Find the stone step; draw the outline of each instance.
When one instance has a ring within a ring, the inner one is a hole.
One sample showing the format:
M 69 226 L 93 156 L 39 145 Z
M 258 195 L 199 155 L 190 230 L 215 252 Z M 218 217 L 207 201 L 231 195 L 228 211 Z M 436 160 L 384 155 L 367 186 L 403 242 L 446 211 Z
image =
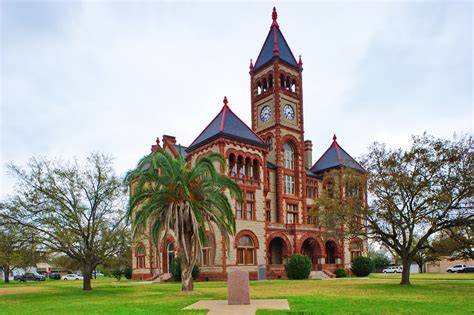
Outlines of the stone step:
M 310 279 L 328 279 L 333 278 L 324 271 L 311 271 L 310 275 L 309 276 Z

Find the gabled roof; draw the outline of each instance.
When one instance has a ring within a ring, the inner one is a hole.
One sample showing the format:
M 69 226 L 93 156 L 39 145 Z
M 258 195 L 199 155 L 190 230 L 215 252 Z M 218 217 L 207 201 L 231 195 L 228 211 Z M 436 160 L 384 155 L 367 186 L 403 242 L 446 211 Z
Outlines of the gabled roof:
M 274 59 L 277 55 L 279 59 L 293 67 L 299 68 L 299 65 L 294 56 L 289 46 L 280 30 L 277 21 L 276 23 L 277 15 L 276 10 L 274 6 L 272 16 L 273 22 L 271 26 L 268 34 L 260 52 L 255 63 L 254 70 L 255 70 L 263 66 Z
M 354 169 L 360 172 L 366 172 L 364 168 L 356 161 L 336 142 L 337 138 L 334 134 L 332 144 L 313 166 L 310 171 L 316 174 L 334 168 L 342 167 L 346 167 Z
M 235 114 L 232 111 L 227 104 L 228 102 L 226 96 L 224 99 L 224 105 L 221 110 L 217 115 L 185 151 L 190 152 L 196 148 L 208 143 L 217 138 L 222 137 L 247 143 L 266 148 L 267 146 L 265 142 L 254 132 Z
M 175 144 L 174 146 L 177 152 L 182 155 L 185 160 L 187 158 L 187 154 L 186 150 L 187 148 L 178 144 L 178 145 Z

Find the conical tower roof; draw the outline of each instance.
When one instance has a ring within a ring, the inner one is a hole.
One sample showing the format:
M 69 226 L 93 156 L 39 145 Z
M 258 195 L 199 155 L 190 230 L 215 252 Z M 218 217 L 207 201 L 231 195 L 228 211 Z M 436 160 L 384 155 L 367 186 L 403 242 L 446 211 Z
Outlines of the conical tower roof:
M 273 60 L 274 57 L 278 57 L 282 61 L 293 67 L 299 68 L 298 63 L 295 58 L 291 50 L 282 33 L 279 28 L 277 21 L 277 14 L 275 6 L 273 9 L 272 17 L 273 21 L 268 34 L 256 61 L 254 67 L 254 71 L 260 68 Z
M 322 156 L 318 160 L 309 171 L 316 174 L 333 168 L 346 167 L 354 169 L 360 172 L 366 172 L 364 168 L 354 159 L 337 143 L 337 138 L 334 134 L 332 143 L 330 146 Z
M 233 113 L 228 104 L 226 96 L 224 99 L 224 105 L 221 110 L 213 120 L 208 125 L 185 151 L 189 152 L 210 142 L 220 137 L 222 137 L 247 143 L 266 148 L 267 146 L 263 140 L 254 132 L 234 113 Z

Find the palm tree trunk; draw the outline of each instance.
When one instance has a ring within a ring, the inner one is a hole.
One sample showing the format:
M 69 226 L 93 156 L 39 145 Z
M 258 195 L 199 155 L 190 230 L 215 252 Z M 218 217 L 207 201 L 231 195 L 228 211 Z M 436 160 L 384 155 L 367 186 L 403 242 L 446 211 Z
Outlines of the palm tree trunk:
M 184 257 L 182 257 L 181 262 L 181 277 L 182 291 L 187 291 L 185 292 L 193 291 L 193 287 L 194 287 L 193 283 L 192 272 L 194 266 L 187 261 Z

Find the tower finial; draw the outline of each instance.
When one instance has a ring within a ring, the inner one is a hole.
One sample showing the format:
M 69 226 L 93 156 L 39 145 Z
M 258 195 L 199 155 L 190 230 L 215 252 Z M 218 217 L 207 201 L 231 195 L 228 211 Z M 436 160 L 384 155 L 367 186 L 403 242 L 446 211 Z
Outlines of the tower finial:
M 227 108 L 228 101 L 227 97 L 225 95 L 223 100 L 224 106 L 226 106 Z
M 252 70 L 254 69 L 254 67 L 252 59 L 250 59 L 250 64 L 249 69 Z
M 301 68 L 303 64 L 302 59 L 300 54 L 299 57 L 298 66 Z
M 273 21 L 272 26 L 278 26 L 277 19 L 278 13 L 277 15 L 276 7 L 273 7 L 272 18 Z
M 337 139 L 337 137 L 335 133 L 333 136 L 333 141 L 336 141 Z

